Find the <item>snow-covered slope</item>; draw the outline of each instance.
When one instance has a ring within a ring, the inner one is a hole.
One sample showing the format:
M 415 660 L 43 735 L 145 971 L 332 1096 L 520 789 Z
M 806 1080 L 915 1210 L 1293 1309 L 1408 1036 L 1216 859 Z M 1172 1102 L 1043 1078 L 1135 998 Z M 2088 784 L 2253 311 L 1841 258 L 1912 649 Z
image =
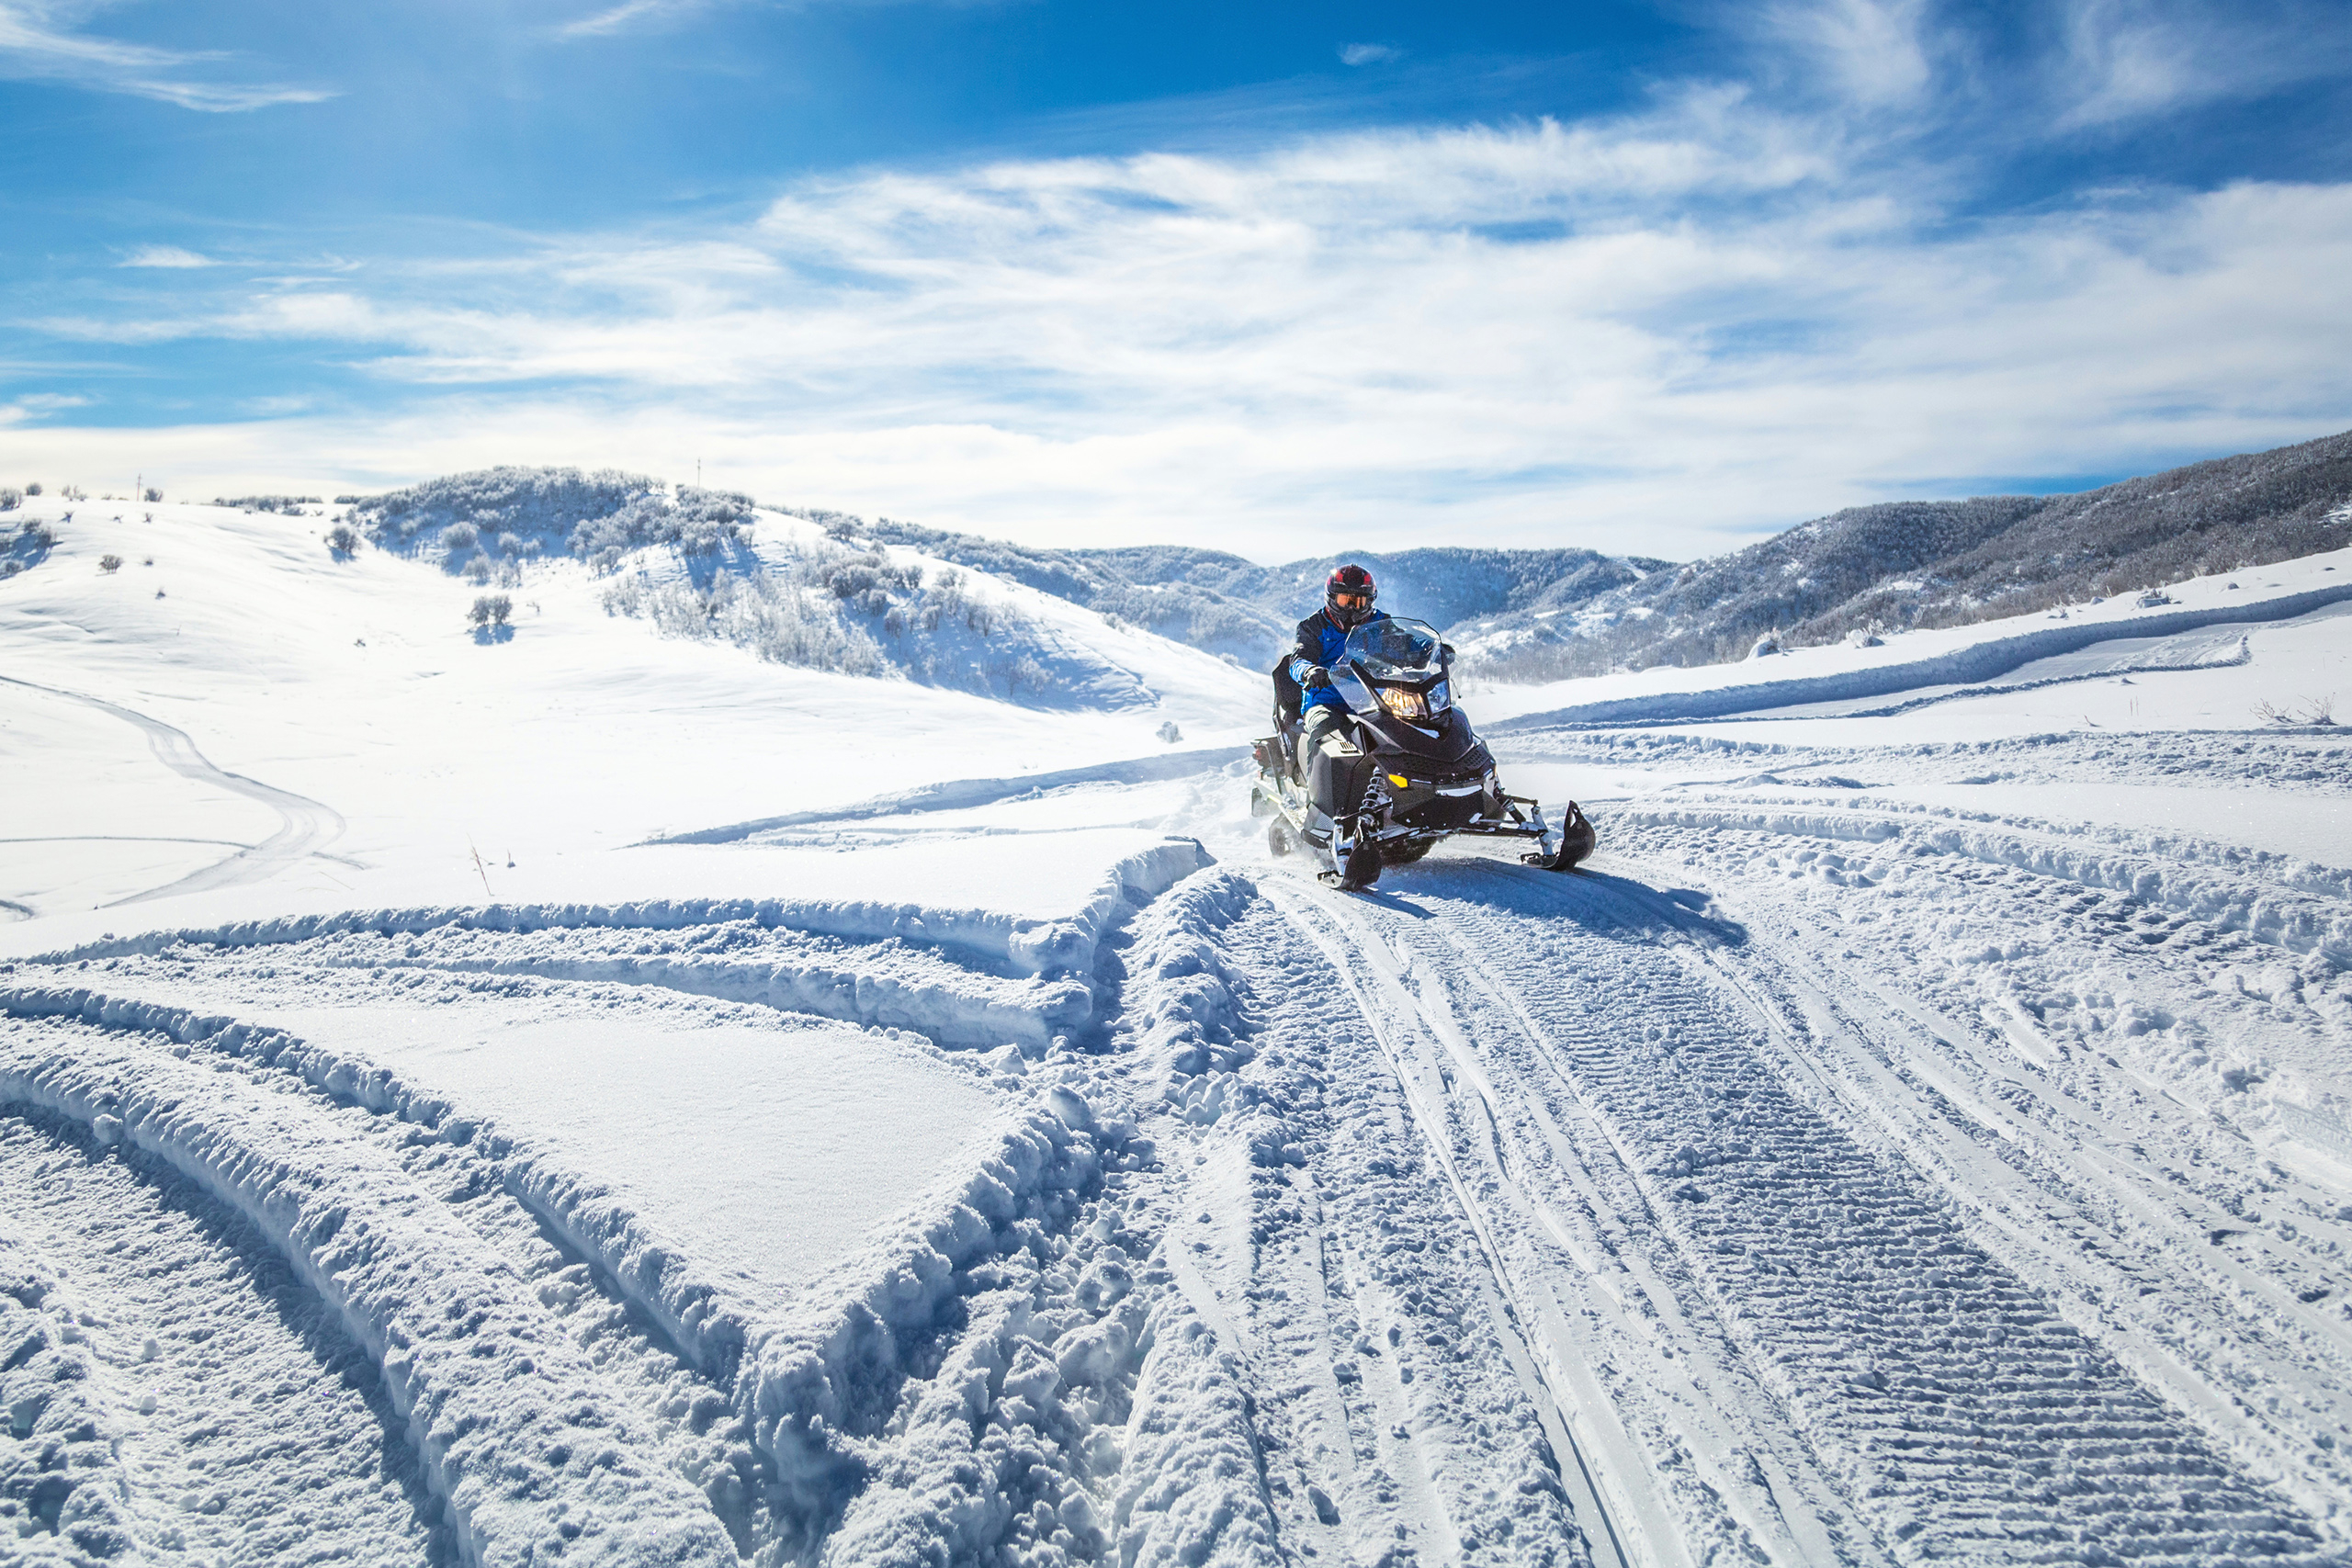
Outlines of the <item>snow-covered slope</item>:
M 1020 656 L 1051 668 L 1069 692 L 1100 694 L 1105 711 L 1064 711 L 934 685 L 777 665 L 722 639 L 667 636 L 651 621 L 613 614 L 603 601 L 616 579 L 563 558 L 515 563 L 511 586 L 474 584 L 447 566 L 364 546 L 349 557 L 328 549 L 326 518 L 200 507 L 40 502 L 14 515 L 44 517 L 58 537 L 37 566 L 0 582 L 0 739 L 13 780 L 16 851 L 0 897 L 36 911 L 98 904 L 277 874 L 317 891 L 401 867 L 528 864 L 684 828 L 865 797 L 878 785 L 1042 769 L 1170 749 L 1159 731 L 1170 723 L 1193 742 L 1239 739 L 1263 704 L 1258 682 L 1217 660 L 1009 583 L 972 583 L 967 593 L 1020 625 Z M 469 607 L 491 589 L 510 598 L 513 624 L 502 632 L 469 628 Z M 657 544 L 623 569 L 683 581 L 690 563 Z M 804 522 L 763 514 L 751 548 L 788 548 Z M 992 642 L 959 627 L 959 649 Z
M 1488 723 L 1516 729 L 1545 725 L 1657 723 L 1769 714 L 1789 718 L 1838 715 L 1883 717 L 1972 698 L 2159 671 L 2239 669 L 2243 673 L 2211 686 L 2237 693 L 2238 702 L 2222 709 L 2147 716 L 2178 727 L 2240 726 L 2259 720 L 2258 705 L 2306 705 L 2333 692 L 2332 635 L 2301 629 L 2341 615 L 2352 602 L 2352 548 L 2177 582 L 2165 590 L 2032 615 L 1792 650 L 1764 645 L 1746 661 L 1688 668 L 1666 667 L 1533 685 L 1488 682 L 1480 690 L 1479 713 Z
M 1658 665 L 1699 665 L 1739 660 L 1762 637 L 1796 648 L 1835 642 L 1852 633 L 1957 626 L 2164 588 L 2188 578 L 2258 568 L 2344 547 L 2352 537 L 2352 432 L 2272 451 L 2219 458 L 2075 494 L 1894 502 L 1855 509 L 1802 524 L 1758 544 L 1588 598 L 1570 615 L 1511 615 L 1456 627 L 1456 642 L 1496 677 L 1522 681 Z
M 479 585 L 446 547 L 329 554 L 323 515 L 79 503 L 0 585 L 0 1556 L 31 1562 L 1635 1564 L 2340 1562 L 2352 1551 L 2352 746 L 2317 720 L 2332 692 L 2352 692 L 2352 559 L 2324 558 L 2173 590 L 2173 602 L 1770 657 L 1708 670 L 1467 693 L 1508 782 L 1592 809 L 1603 848 L 1580 875 L 1557 876 L 1456 842 L 1360 898 L 1271 855 L 1248 809 L 1241 742 L 1263 708 L 1259 680 L 965 566 L 1043 662 L 1085 675 L 1051 698 L 797 667 L 695 627 L 607 611 L 617 583 L 706 595 L 721 577 L 878 554 L 918 611 L 945 563 L 753 512 L 711 549 L 629 541 L 599 565 L 502 551 Z M 476 637 L 465 612 L 504 592 L 513 635 Z

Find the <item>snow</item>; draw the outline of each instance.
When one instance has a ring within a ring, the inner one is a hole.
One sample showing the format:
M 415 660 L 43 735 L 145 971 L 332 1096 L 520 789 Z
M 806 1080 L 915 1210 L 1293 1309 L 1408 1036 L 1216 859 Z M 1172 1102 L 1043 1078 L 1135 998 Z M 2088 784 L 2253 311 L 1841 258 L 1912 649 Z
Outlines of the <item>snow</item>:
M 476 1001 L 453 1019 L 448 1009 L 368 1003 L 287 1009 L 266 1021 L 334 1053 L 382 1064 L 447 1096 L 458 1114 L 497 1119 L 502 1132 L 535 1145 L 546 1158 L 610 1188 L 615 1198 L 694 1256 L 723 1261 L 738 1288 L 788 1298 L 855 1250 L 866 1235 L 942 1180 L 964 1175 L 1001 1135 L 994 1096 L 982 1087 L 883 1038 L 855 1029 L 719 1023 L 699 1015 L 548 1016 L 544 999 L 528 1004 Z
M 1268 852 L 1245 789 L 1263 682 L 1054 600 L 1020 634 L 1069 664 L 1066 689 L 1151 694 L 1131 707 L 1030 705 L 899 679 L 806 671 L 605 613 L 585 567 L 526 564 L 512 639 L 473 639 L 462 585 L 431 560 L 328 555 L 315 517 L 42 501 L 60 540 L 0 593 L 0 1541 L 26 1562 L 1236 1564 L 2343 1561 L 2352 1543 L 2352 743 L 2298 716 L 2352 683 L 2352 558 L 2320 557 L 2047 616 L 1727 664 L 1464 694 L 1515 789 L 1592 807 L 1601 851 L 1566 877 L 1459 841 L 1349 897 Z
M 2227 659 L 2235 639 L 2286 623 L 2278 632 L 2264 632 L 2266 648 L 2275 638 L 2294 680 L 2307 684 L 2311 674 L 2298 656 L 2312 646 L 2341 648 L 2328 612 L 2352 600 L 2352 549 L 2262 568 L 2258 573 L 2194 579 L 2169 588 L 2165 608 L 2150 608 L 2123 597 L 2046 614 L 1892 636 L 1876 649 L 1842 644 L 1781 652 L 1760 682 L 1744 664 L 1649 671 L 1483 693 L 1480 713 L 1492 725 L 1519 729 L 1542 725 L 1670 722 L 1769 713 L 1804 717 L 1894 697 L 1897 705 L 1940 704 L 1965 689 L 1996 685 L 2013 700 L 2009 713 L 2049 712 L 2044 701 L 2014 705 L 2014 698 L 2041 682 L 2067 682 L 2137 670 L 2173 669 Z M 2211 683 L 2208 689 L 2233 693 L 2277 685 L 2277 676 L 2267 667 L 2260 675 Z M 2237 727 L 2252 715 L 2252 700 L 2227 721 Z M 2168 727 L 2189 728 L 2176 716 L 2167 715 Z M 2318 625 L 2317 637 L 2296 637 Z

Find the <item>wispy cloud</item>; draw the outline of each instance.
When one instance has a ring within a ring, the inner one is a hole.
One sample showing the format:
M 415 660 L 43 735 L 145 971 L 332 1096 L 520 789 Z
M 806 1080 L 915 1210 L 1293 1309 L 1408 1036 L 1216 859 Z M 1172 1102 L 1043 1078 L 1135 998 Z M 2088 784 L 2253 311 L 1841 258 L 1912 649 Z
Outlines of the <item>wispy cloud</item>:
M 0 77 L 60 81 L 88 88 L 150 98 L 204 112 L 238 112 L 283 104 L 322 101 L 334 95 L 327 90 L 273 83 L 219 79 L 234 58 L 223 51 L 171 51 L 80 31 L 80 24 L 99 7 L 91 0 L 0 0 Z
M 1405 51 L 1394 46 L 1370 42 L 1351 42 L 1340 45 L 1338 54 L 1342 62 L 1351 67 L 1359 67 L 1395 61 L 1402 57 Z
M 130 268 L 191 269 L 209 267 L 220 265 L 210 257 L 180 247 L 164 245 L 147 245 L 133 251 L 117 265 Z
M 19 425 L 29 420 L 52 418 L 60 413 L 88 405 L 91 400 L 84 396 L 66 394 L 26 394 L 0 403 L 0 426 Z
M 1935 31 L 1928 0 L 1776 0 L 1747 13 L 1747 26 L 1780 46 L 1780 57 L 1803 76 L 1860 106 L 1882 107 L 1916 99 L 1932 81 Z
M 254 291 L 247 279 L 189 272 L 169 314 L 40 322 L 54 334 L 121 344 L 198 337 L 304 344 L 387 389 L 366 416 L 317 412 L 186 434 L 188 453 L 251 473 L 401 477 L 494 460 L 617 462 L 674 473 L 696 454 L 758 494 L 1068 542 L 1185 538 L 1264 555 L 1449 537 L 1694 553 L 1842 504 L 2011 476 L 2117 469 L 2279 443 L 2352 425 L 2352 335 L 2339 281 L 2352 273 L 2352 184 L 2246 183 L 2210 191 L 2141 189 L 1986 216 L 1966 159 L 1940 160 L 1891 106 L 1955 56 L 1916 9 L 1836 0 L 1816 19 L 1777 23 L 1806 61 L 1895 63 L 1823 66 L 1803 92 L 1707 82 L 1666 90 L 1638 112 L 1577 122 L 1307 135 L 1247 154 L 1034 159 L 808 181 L 724 231 L 544 236 L 489 257 L 372 265 L 324 287 Z M 68 446 L 119 438 L 51 429 L 41 438 Z
M 616 4 L 557 27 L 557 36 L 567 38 L 596 37 L 611 35 L 644 26 L 658 25 L 671 18 L 704 9 L 709 0 L 623 0 Z
M 2303 0 L 2258 0 L 2221 8 L 2178 0 L 2068 0 L 2059 9 L 2063 46 L 2052 58 L 2048 79 L 2061 108 L 2061 128 L 2110 127 L 2217 100 L 2248 97 L 2346 69 L 2352 62 L 2352 37 L 2342 6 Z

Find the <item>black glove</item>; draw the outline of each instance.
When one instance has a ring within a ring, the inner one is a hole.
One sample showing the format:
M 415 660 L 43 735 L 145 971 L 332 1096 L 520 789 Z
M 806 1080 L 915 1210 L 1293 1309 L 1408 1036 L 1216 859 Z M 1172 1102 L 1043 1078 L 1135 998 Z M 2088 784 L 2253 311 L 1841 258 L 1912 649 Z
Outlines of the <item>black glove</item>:
M 1333 684 L 1329 672 L 1323 665 L 1309 665 L 1300 683 L 1303 690 L 1315 691 L 1330 689 Z

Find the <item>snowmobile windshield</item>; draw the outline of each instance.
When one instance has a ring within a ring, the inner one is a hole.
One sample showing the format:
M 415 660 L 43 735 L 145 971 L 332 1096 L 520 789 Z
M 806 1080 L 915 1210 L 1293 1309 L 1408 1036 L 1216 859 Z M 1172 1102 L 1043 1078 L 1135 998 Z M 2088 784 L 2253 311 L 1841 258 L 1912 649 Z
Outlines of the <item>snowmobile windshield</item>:
M 1353 630 L 1346 642 L 1343 658 L 1361 665 L 1367 675 L 1375 680 L 1419 681 L 1436 673 L 1442 669 L 1440 635 L 1430 626 L 1413 620 L 1390 618 L 1363 624 Z

